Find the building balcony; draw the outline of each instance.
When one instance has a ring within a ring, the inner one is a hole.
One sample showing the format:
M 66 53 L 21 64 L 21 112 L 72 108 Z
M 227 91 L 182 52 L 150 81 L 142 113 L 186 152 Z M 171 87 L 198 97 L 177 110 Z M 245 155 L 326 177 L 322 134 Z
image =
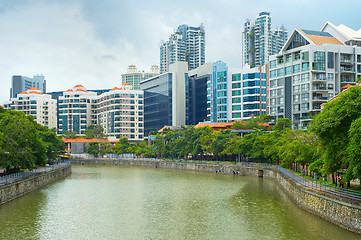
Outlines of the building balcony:
M 340 72 L 343 73 L 354 73 L 355 71 L 353 67 L 354 66 L 350 67 L 341 66 L 340 68 Z
M 312 100 L 315 102 L 327 102 L 328 98 L 328 97 L 317 96 L 313 96 Z

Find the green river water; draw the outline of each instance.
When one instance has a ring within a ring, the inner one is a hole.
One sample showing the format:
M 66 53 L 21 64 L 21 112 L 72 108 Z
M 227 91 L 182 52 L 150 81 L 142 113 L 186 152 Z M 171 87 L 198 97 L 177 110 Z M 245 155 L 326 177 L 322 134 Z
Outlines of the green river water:
M 299 208 L 272 180 L 253 177 L 218 175 L 211 173 L 188 172 L 146 168 L 131 168 L 108 166 L 73 166 L 72 175 L 10 202 L 0 206 L 0 239 L 166 239 L 314 239 L 361 239 L 361 235 L 353 234 Z

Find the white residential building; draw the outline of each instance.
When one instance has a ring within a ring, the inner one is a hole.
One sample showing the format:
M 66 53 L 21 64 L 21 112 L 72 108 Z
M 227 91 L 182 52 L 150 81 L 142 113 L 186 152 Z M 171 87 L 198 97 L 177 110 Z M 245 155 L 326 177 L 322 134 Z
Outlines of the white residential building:
M 247 19 L 244 25 L 244 29 L 242 35 L 242 66 L 250 65 L 251 69 L 253 67 L 262 66 L 268 63 L 269 56 L 278 53 L 287 39 L 288 32 L 283 26 L 276 30 L 271 30 L 271 18 L 270 13 L 266 12 L 262 12 L 257 15 L 255 22 L 253 22 Z
M 188 66 L 189 70 L 197 68 L 205 63 L 205 32 L 203 24 L 198 27 L 194 27 L 186 25 L 182 25 L 178 27 L 175 33 L 171 34 L 168 41 L 162 41 L 160 48 L 160 72 L 163 73 L 169 71 L 169 66 L 177 61 L 184 61 L 188 62 Z
M 150 70 L 149 72 L 139 71 L 138 71 L 136 66 L 134 65 L 129 65 L 128 68 L 127 73 L 123 74 L 122 75 L 122 82 L 123 84 L 126 83 L 133 87 L 134 90 L 139 90 L 140 88 L 140 82 L 147 79 L 155 76 L 159 74 L 159 66 L 155 65 L 152 65 Z
M 46 126 L 50 129 L 57 127 L 57 104 L 56 100 L 52 99 L 50 94 L 42 94 L 40 90 L 34 87 L 25 91 L 18 93 L 16 98 L 11 98 L 9 102 L 3 105 L 5 109 L 10 109 L 23 112 L 27 115 L 32 115 L 35 121 L 40 124 Z
M 361 30 L 355 31 L 345 26 L 341 25 L 337 27 L 330 23 L 326 23 L 321 31 L 316 31 L 296 29 L 283 47 L 279 54 L 270 57 L 269 109 L 270 116 L 275 120 L 279 118 L 288 118 L 292 120 L 295 129 L 299 129 L 305 127 L 310 121 L 310 116 L 321 112 L 321 104 L 340 92 L 342 87 L 348 84 L 355 84 L 355 80 L 361 76 Z

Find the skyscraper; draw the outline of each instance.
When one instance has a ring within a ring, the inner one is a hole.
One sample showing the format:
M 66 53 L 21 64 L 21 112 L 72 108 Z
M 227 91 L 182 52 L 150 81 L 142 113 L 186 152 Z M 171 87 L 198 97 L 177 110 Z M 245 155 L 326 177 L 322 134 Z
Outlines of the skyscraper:
M 205 63 L 205 33 L 203 23 L 199 27 L 195 27 L 184 25 L 179 26 L 175 33 L 171 34 L 168 41 L 162 41 L 160 48 L 160 71 L 161 73 L 169 71 L 169 65 L 177 61 L 187 61 L 189 70 L 197 68 Z
M 34 87 L 38 89 L 41 93 L 45 93 L 46 91 L 46 80 L 45 80 L 43 75 L 36 75 L 32 78 L 31 78 L 24 76 L 18 75 L 14 75 L 12 78 L 12 83 L 10 91 L 10 98 L 14 98 L 21 92 L 23 92 L 29 90 L 29 89 Z
M 281 49 L 287 39 L 288 32 L 283 26 L 279 29 L 275 30 L 271 30 L 271 18 L 270 13 L 266 12 L 262 12 L 257 15 L 255 22 L 253 22 L 247 19 L 244 26 L 244 30 L 242 34 L 242 66 L 248 65 L 252 66 L 250 67 L 262 66 L 266 64 L 270 55 L 277 54 Z

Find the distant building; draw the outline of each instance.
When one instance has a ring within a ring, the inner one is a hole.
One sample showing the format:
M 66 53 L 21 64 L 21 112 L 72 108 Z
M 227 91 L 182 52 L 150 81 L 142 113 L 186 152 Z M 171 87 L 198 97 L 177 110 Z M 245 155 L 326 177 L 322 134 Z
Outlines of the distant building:
M 46 81 L 43 75 L 36 75 L 32 78 L 30 78 L 25 76 L 17 75 L 13 75 L 12 78 L 10 93 L 10 98 L 16 98 L 18 93 L 23 92 L 29 90 L 29 89 L 34 87 L 38 89 L 41 93 L 45 93 L 46 91 Z
M 321 105 L 326 102 L 340 92 L 342 87 L 348 84 L 354 85 L 357 78 L 361 77 L 361 30 L 355 31 L 343 25 L 337 26 L 327 22 L 321 31 L 306 30 L 296 29 L 283 47 L 279 54 L 274 55 L 270 57 L 269 111 L 271 117 L 275 120 L 279 118 L 289 118 L 293 123 L 294 129 L 300 129 L 306 126 L 310 121 L 310 112 L 313 116 L 321 111 Z
M 205 31 L 202 23 L 199 27 L 195 27 L 186 25 L 179 26 L 175 33 L 171 34 L 168 40 L 161 43 L 160 50 L 160 72 L 163 73 L 169 71 L 169 66 L 177 61 L 187 61 L 189 70 L 197 68 L 205 63 Z
M 140 82 L 147 79 L 155 76 L 159 74 L 159 67 L 156 65 L 152 65 L 150 71 L 148 72 L 141 71 L 143 72 L 138 71 L 135 65 L 129 65 L 128 68 L 127 73 L 123 74 L 122 75 L 122 82 L 123 84 L 126 83 L 133 87 L 134 90 L 140 90 Z
M 50 129 L 57 127 L 57 104 L 56 100 L 52 99 L 50 95 L 46 94 L 42 94 L 41 91 L 34 87 L 27 90 L 23 92 L 18 93 L 16 98 L 11 98 L 9 102 L 3 105 L 5 109 L 10 109 L 23 112 L 27 115 L 32 115 L 35 121 L 40 124 L 46 126 Z
M 169 72 L 163 73 L 152 78 L 150 78 L 141 82 L 141 88 L 144 92 L 144 128 L 146 136 L 151 131 L 157 131 L 165 126 L 178 126 L 185 125 L 186 105 L 185 83 L 186 79 L 185 77 L 188 70 L 187 62 L 176 62 L 170 66 Z
M 247 19 L 244 25 L 244 29 L 242 35 L 242 66 L 250 65 L 252 69 L 252 67 L 262 66 L 268 63 L 269 57 L 270 56 L 279 52 L 287 40 L 288 32 L 283 26 L 276 30 L 271 30 L 271 18 L 270 13 L 266 12 L 262 12 L 257 15 L 255 22 L 253 22 Z

